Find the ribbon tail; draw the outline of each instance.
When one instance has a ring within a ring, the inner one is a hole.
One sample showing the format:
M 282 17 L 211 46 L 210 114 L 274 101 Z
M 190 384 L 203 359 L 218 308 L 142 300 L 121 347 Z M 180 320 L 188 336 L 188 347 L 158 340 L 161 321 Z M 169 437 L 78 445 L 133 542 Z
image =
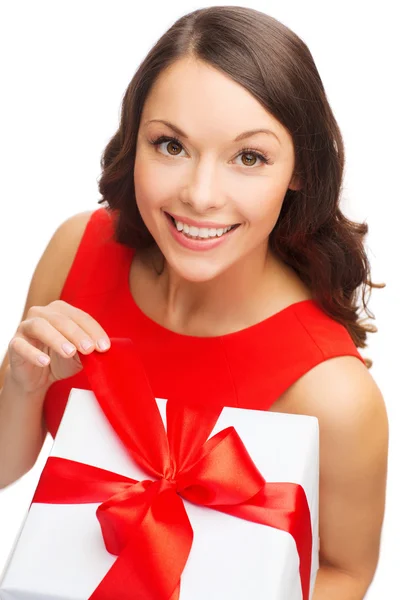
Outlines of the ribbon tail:
M 300 563 L 299 567 L 303 599 L 309 600 L 312 551 L 312 529 L 310 512 L 305 492 L 302 486 L 292 483 L 267 483 L 257 495 L 238 505 L 216 505 L 211 508 L 246 520 L 273 527 L 290 533 L 294 539 L 296 543 Z
M 93 466 L 63 458 L 51 456 L 46 461 L 31 503 L 64 504 L 75 504 L 103 502 L 113 495 L 126 490 L 138 482 L 134 479 Z
M 178 600 L 180 579 L 190 553 L 193 537 L 193 531 L 182 500 L 172 487 L 160 492 L 153 502 L 142 522 L 136 529 L 128 544 L 88 600 L 132 600 L 147 600 L 151 598 L 159 600 Z

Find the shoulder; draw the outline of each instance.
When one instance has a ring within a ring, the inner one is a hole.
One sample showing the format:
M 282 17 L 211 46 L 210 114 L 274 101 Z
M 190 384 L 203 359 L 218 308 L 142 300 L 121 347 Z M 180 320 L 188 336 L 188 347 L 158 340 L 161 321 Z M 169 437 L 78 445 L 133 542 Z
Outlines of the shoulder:
M 371 581 L 377 565 L 384 511 L 388 454 L 388 420 L 383 396 L 373 377 L 359 359 L 353 356 L 339 356 L 325 361 L 314 367 L 293 384 L 282 396 L 281 411 L 316 416 L 319 422 L 320 450 L 320 563 L 339 569 L 357 577 L 367 584 Z
M 77 249 L 87 227 L 94 226 L 100 227 L 102 223 L 112 223 L 113 219 L 107 210 L 103 206 L 101 208 L 85 211 L 72 215 L 60 224 L 55 231 L 51 239 L 51 242 L 59 243 L 60 241 L 69 242 L 70 246 L 69 250 Z
M 56 285 L 55 296 L 58 297 L 72 265 L 87 226 L 90 221 L 92 216 L 97 211 L 85 211 L 71 216 L 59 225 L 51 238 L 41 259 L 43 262 L 48 263 L 44 270 L 45 272 L 48 265 L 49 267 L 51 262 L 57 261 L 59 269 L 56 273 L 57 278 L 54 280 Z
M 367 368 L 360 359 L 354 356 L 337 356 L 321 362 L 307 372 L 296 381 L 284 392 L 275 405 L 276 410 L 287 408 L 287 412 L 316 416 L 319 420 L 321 430 L 327 428 L 332 432 L 343 433 L 356 426 L 373 427 L 372 417 L 384 414 L 384 399 L 378 386 Z
M 32 279 L 30 288 L 28 301 L 32 301 L 37 304 L 46 304 L 58 298 L 74 259 L 86 228 L 94 211 L 85 211 L 74 215 L 68 218 L 57 227 L 48 242 L 36 266 Z
M 51 239 L 56 241 L 58 243 L 64 241 L 69 242 L 72 250 L 74 246 L 77 247 L 91 218 L 97 211 L 95 209 L 74 214 L 59 225 L 56 230 Z
M 274 405 L 276 411 L 315 416 L 319 421 L 321 475 L 335 479 L 338 475 L 351 478 L 367 470 L 376 468 L 376 464 L 383 464 L 386 459 L 388 447 L 388 420 L 384 398 L 380 389 L 365 365 L 356 356 L 338 356 L 317 364 L 288 388 Z
M 59 241 L 69 242 L 70 246 L 69 247 L 70 251 L 76 250 L 79 245 L 87 227 L 92 225 L 101 223 L 105 220 L 110 220 L 108 212 L 103 207 L 98 209 L 90 210 L 74 214 L 61 223 L 57 228 L 53 236 L 51 241 L 55 241 L 59 244 Z

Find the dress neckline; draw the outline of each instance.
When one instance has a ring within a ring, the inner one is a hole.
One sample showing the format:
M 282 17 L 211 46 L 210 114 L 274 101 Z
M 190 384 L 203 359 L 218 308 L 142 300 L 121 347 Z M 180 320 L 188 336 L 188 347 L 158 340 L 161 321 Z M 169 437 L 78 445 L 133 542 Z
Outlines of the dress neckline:
M 122 283 L 125 298 L 127 303 L 131 306 L 131 310 L 135 310 L 143 321 L 156 332 L 160 333 L 164 335 L 173 336 L 183 341 L 192 341 L 197 340 L 201 342 L 203 341 L 223 339 L 233 339 L 238 338 L 258 332 L 264 325 L 279 321 L 282 318 L 287 316 L 294 310 L 307 310 L 310 306 L 317 307 L 318 305 L 314 299 L 305 299 L 294 302 L 279 311 L 260 321 L 249 326 L 236 331 L 225 334 L 214 336 L 197 336 L 179 333 L 168 328 L 155 321 L 144 312 L 134 299 L 130 286 L 130 273 L 135 251 L 130 248 L 131 252 L 125 262 L 126 266 Z

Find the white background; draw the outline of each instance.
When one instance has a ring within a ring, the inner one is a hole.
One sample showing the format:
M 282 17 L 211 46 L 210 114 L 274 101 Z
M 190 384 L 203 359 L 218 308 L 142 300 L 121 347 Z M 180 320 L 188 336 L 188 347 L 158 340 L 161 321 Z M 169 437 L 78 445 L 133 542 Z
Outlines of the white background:
M 368 222 L 369 232 L 366 241 L 374 282 L 386 282 L 387 288 L 373 291 L 369 305 L 379 331 L 369 335 L 369 346 L 361 352 L 375 361 L 371 372 L 384 394 L 390 422 L 390 445 L 387 501 L 379 566 L 367 597 L 372 600 L 410 597 L 412 571 L 414 527 L 410 457 L 414 457 L 412 367 L 413 320 L 411 315 L 413 291 L 412 263 L 413 171 L 413 129 L 412 25 L 408 16 L 410 2 L 333 2 L 288 0 L 267 3 L 255 0 L 254 7 L 277 18 L 298 34 L 311 50 L 345 141 L 346 163 L 342 209 L 349 218 Z M 117 128 L 122 96 L 137 67 L 155 42 L 179 16 L 208 4 L 183 1 L 143 3 L 136 1 L 21 1 L 3 2 L 0 7 L 1 94 L 0 99 L 1 154 L 0 253 L 0 361 L 20 320 L 32 273 L 52 234 L 61 222 L 75 213 L 99 207 L 97 184 L 100 154 Z M 3 567 L 28 506 L 52 442 L 49 436 L 34 468 L 19 481 L 0 492 L 0 572 Z M 253 7 L 253 2 L 238 2 L 234 4 Z

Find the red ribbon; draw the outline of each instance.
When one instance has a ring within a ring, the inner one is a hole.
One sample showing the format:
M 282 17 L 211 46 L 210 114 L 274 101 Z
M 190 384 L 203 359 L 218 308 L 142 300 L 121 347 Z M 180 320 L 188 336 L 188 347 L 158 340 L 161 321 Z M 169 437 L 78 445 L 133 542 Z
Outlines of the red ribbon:
M 240 518 L 289 532 L 295 540 L 300 561 L 300 574 L 303 599 L 309 600 L 312 541 L 310 513 L 304 489 L 300 485 L 292 483 L 267 483 L 257 469 L 234 427 L 227 427 L 208 440 L 223 407 L 207 406 L 202 409 L 172 401 L 167 402 L 167 427 L 166 431 L 137 349 L 129 339 L 111 338 L 111 348 L 107 353 L 82 355 L 81 359 L 93 391 L 104 413 L 134 461 L 153 478 L 139 482 L 125 476 L 82 463 L 56 457 L 48 458 L 32 501 L 39 503 L 101 503 L 96 512 L 101 528 L 106 550 L 118 557 L 88 600 L 134 600 L 138 598 L 165 600 L 179 600 L 180 580 L 192 546 L 193 532 L 182 498 Z

